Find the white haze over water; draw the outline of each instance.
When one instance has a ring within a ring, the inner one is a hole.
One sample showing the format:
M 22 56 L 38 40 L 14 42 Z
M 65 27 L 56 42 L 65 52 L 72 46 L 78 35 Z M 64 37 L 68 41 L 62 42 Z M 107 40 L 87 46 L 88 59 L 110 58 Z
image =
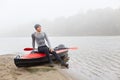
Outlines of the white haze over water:
M 73 16 L 78 13 L 83 13 L 91 9 L 98 9 L 98 8 L 102 9 L 108 7 L 115 9 L 120 7 L 120 1 L 118 0 L 0 0 L 0 35 L 2 36 L 6 35 L 10 36 L 13 35 L 18 32 L 20 27 L 22 26 L 26 26 L 31 29 L 30 31 L 32 32 L 32 27 L 35 23 L 39 23 L 44 25 L 44 21 L 50 20 L 51 21 L 62 16 L 65 17 Z M 43 23 L 39 21 L 41 21 L 42 19 Z M 24 33 L 26 32 L 24 31 L 23 31 Z M 28 25 L 29 23 L 29 27 Z M 13 32 L 15 33 L 12 33 Z

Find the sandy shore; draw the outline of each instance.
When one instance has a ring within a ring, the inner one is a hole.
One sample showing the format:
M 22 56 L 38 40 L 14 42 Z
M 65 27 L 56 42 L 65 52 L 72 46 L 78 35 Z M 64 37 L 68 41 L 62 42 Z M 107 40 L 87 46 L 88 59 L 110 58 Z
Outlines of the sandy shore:
M 72 80 L 70 79 L 65 76 L 63 75 L 65 74 L 60 73 L 59 70 L 60 70 L 58 66 L 56 66 L 53 68 L 46 66 L 46 65 L 34 67 L 24 68 L 17 68 L 14 64 L 14 60 L 13 62 L 14 55 L 1 55 L 0 58 L 0 80 Z

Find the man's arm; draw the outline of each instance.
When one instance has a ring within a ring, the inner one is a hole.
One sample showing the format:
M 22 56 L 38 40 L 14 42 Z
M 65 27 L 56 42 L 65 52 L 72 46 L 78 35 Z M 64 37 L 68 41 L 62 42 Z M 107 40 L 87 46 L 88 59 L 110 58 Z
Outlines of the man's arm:
M 46 40 L 50 49 L 52 48 L 50 42 L 46 33 L 44 33 L 45 37 Z
M 32 39 L 32 46 L 35 50 L 35 38 L 34 34 L 31 35 Z

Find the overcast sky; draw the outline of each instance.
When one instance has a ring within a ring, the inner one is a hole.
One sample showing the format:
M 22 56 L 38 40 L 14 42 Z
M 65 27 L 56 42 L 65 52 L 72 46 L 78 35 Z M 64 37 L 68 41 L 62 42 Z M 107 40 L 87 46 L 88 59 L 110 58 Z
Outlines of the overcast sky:
M 19 18 L 23 17 L 27 18 L 29 17 L 30 19 L 34 19 L 38 17 L 42 19 L 46 18 L 47 19 L 53 19 L 60 16 L 68 16 L 73 15 L 79 12 L 85 11 L 89 9 L 103 8 L 108 7 L 116 8 L 120 7 L 120 1 L 118 0 L 0 0 L 0 12 L 2 12 L 0 17 L 2 17 L 6 19 L 6 17 L 15 18 Z
M 5 32 L 6 31 L 10 32 L 9 31 L 16 27 L 16 25 L 18 25 L 28 23 L 34 21 L 46 19 L 49 20 L 53 20 L 58 17 L 65 16 L 63 17 L 68 17 L 76 14 L 82 12 L 84 12 L 90 9 L 94 9 L 110 7 L 115 9 L 120 7 L 120 0 L 0 0 L 0 34 Z

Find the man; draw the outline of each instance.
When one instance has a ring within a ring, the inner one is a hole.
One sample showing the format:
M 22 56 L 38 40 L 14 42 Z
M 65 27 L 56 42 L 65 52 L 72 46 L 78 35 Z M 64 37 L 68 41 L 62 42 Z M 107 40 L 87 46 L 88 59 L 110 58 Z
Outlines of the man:
M 56 53 L 52 48 L 49 40 L 46 34 L 46 33 L 41 31 L 41 25 L 37 24 L 34 26 L 34 27 L 36 31 L 36 33 L 35 31 L 32 35 L 32 45 L 35 50 L 35 40 L 38 46 L 38 52 L 45 53 L 47 58 L 48 58 L 48 59 L 50 63 L 50 65 L 48 66 L 53 67 L 53 65 L 54 67 L 53 62 L 50 56 L 50 53 L 52 53 L 58 61 L 60 61 L 62 66 L 68 67 L 68 64 L 67 64 L 61 59 L 59 55 L 56 54 Z M 45 43 L 45 39 L 47 41 L 48 47 Z

